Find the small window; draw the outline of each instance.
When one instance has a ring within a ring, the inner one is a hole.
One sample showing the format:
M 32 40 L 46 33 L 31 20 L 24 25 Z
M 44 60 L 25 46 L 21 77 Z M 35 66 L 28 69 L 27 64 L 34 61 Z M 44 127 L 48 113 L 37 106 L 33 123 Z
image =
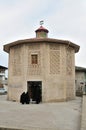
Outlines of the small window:
M 32 56 L 31 54 L 31 63 L 34 64 L 38 64 L 38 55 L 37 54 L 33 54 Z

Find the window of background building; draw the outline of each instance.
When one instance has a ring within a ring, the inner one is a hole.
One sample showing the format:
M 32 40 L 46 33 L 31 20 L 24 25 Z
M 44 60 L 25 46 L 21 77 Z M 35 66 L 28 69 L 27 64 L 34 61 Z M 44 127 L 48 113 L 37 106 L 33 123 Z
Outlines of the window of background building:
M 32 54 L 31 57 L 31 63 L 34 64 L 38 64 L 38 55 L 36 54 Z

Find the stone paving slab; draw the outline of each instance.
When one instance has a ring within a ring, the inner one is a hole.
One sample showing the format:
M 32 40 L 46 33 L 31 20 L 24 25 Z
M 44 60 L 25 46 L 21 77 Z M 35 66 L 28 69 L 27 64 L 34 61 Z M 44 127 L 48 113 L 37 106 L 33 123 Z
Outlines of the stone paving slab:
M 74 100 L 66 102 L 52 103 L 33 104 L 23 105 L 17 102 L 7 101 L 6 100 L 6 95 L 1 95 L 0 98 L 0 130 L 35 130 L 80 130 L 81 105 L 81 98 L 79 97 Z M 9 129 L 4 129 L 7 128 Z

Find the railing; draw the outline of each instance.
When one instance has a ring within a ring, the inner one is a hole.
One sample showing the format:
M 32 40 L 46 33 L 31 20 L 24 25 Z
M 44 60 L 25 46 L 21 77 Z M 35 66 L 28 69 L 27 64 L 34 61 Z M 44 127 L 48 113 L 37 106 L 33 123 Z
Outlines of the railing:
M 0 78 L 0 84 L 7 84 L 8 80 L 1 80 Z
M 0 73 L 1 76 L 5 76 L 5 73 Z

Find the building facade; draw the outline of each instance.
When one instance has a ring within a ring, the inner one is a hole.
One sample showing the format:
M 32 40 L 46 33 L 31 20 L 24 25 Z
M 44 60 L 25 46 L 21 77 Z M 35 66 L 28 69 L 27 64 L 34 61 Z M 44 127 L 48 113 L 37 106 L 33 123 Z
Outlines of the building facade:
M 8 68 L 0 65 L 0 88 L 3 88 L 6 83 L 7 85 L 7 81 L 5 76 L 5 72 Z
M 69 41 L 65 40 L 60 40 L 56 39 L 48 38 L 48 30 L 46 29 L 42 26 L 35 31 L 36 33 L 36 38 L 27 39 L 15 41 L 15 42 L 4 45 L 4 51 L 5 51 L 10 54 L 9 55 L 9 62 L 8 81 L 8 100 L 20 101 L 20 96 L 22 92 L 26 92 L 28 91 L 31 98 L 36 96 L 35 95 L 38 90 L 41 96 L 41 101 L 43 102 L 47 102 L 64 101 L 75 98 L 75 55 L 79 50 L 79 46 Z
M 76 95 L 80 95 L 84 94 L 84 93 L 86 90 L 85 91 L 86 81 L 86 68 L 82 67 L 80 67 L 76 66 L 75 69 L 75 79 L 76 91 Z

